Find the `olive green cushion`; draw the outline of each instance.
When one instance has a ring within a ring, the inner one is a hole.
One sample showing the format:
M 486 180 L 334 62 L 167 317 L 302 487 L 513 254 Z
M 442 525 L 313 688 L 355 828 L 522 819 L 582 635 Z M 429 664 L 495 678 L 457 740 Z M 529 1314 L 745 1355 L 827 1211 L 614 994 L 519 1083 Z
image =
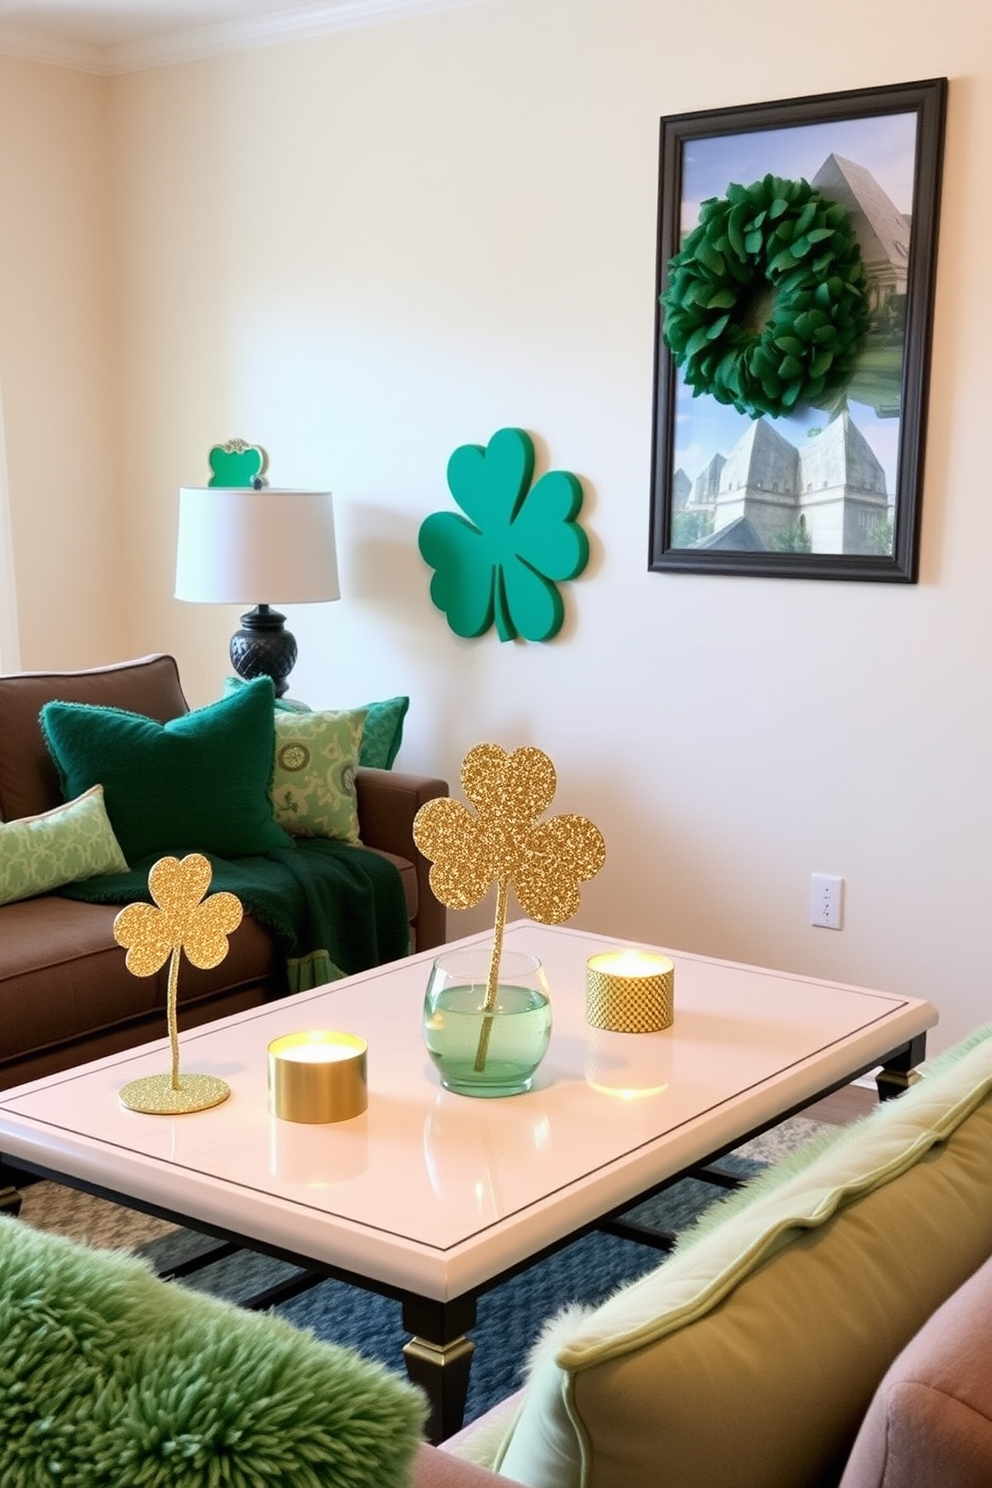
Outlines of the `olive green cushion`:
M 106 873 L 127 872 L 128 865 L 113 832 L 105 810 L 102 786 L 96 785 L 79 797 L 40 815 L 0 824 L 0 905 L 48 892 L 68 884 Z
M 126 859 L 131 863 L 150 854 L 196 851 L 235 858 L 292 845 L 292 840 L 274 821 L 269 791 L 274 761 L 273 689 L 269 678 L 258 678 L 231 696 L 162 724 L 145 716 L 120 710 L 59 702 L 47 703 L 40 713 L 45 740 L 58 768 L 65 797 L 76 797 L 96 784 L 103 785 L 107 814 Z
M 293 835 L 330 838 L 350 843 L 358 843 L 359 830 L 355 776 L 364 723 L 362 712 L 275 711 L 275 749 L 272 796 L 276 822 Z
M 270 1315 L 259 1315 L 153 1276 L 146 1262 L 121 1253 L 99 1252 L 4 1217 L 0 1221 L 0 1476 L 4 1488 L 32 1488 L 63 1483 L 79 1488 L 317 1488 L 406 1488 L 425 1413 L 424 1397 L 400 1376 L 344 1348 L 323 1342 Z
M 889 1102 L 825 1147 L 772 1171 L 712 1213 L 665 1264 L 592 1311 L 573 1313 L 554 1324 L 537 1354 L 520 1413 L 494 1463 L 503 1474 L 533 1488 L 626 1488 L 635 1483 L 677 1484 L 679 1488 L 801 1488 L 835 1482 L 876 1387 L 894 1358 L 932 1312 L 992 1253 L 992 1039 L 985 1029 L 897 1101 Z

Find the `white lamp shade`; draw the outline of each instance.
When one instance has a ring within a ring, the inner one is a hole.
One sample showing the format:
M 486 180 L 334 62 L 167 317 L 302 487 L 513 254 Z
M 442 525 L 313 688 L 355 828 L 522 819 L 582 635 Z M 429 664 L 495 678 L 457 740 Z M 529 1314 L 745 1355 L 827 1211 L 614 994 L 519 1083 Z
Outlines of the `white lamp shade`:
M 206 603 L 269 604 L 329 601 L 340 598 L 331 492 L 270 488 L 204 487 L 180 489 L 175 596 L 183 600 Z

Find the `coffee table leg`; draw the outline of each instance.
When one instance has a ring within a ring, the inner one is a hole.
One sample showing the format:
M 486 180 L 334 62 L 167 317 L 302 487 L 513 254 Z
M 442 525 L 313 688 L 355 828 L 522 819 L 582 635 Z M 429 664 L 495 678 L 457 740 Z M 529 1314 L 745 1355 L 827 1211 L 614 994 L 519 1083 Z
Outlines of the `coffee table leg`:
M 21 1206 L 21 1188 L 25 1181 L 31 1181 L 22 1173 L 10 1165 L 0 1156 L 0 1212 L 15 1216 L 19 1213 Z
M 917 1036 L 904 1046 L 887 1057 L 875 1078 L 880 1101 L 894 1098 L 901 1094 L 921 1077 L 915 1066 L 924 1061 L 926 1050 L 926 1033 Z
M 455 1433 L 462 1426 L 474 1344 L 465 1334 L 476 1323 L 476 1302 L 474 1297 L 463 1297 L 454 1302 L 445 1303 L 410 1297 L 403 1303 L 403 1325 L 413 1335 L 403 1349 L 409 1378 L 426 1392 L 431 1407 L 425 1435 L 435 1445 Z
M 0 1213 L 5 1213 L 13 1217 L 18 1216 L 21 1207 L 22 1199 L 20 1192 L 15 1186 L 0 1186 Z

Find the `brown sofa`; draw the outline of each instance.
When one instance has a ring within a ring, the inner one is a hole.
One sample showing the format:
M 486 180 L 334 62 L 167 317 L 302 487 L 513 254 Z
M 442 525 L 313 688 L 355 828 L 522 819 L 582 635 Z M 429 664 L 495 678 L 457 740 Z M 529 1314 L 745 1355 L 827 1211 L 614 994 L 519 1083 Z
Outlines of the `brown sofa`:
M 137 978 L 125 970 L 125 953 L 113 940 L 112 925 L 118 907 L 77 902 L 53 893 L 0 906 L 0 1088 L 6 1088 L 165 1034 L 166 967 L 154 977 Z M 54 699 L 120 708 L 165 722 L 188 711 L 174 658 L 155 654 L 119 665 L 69 673 L 24 673 L 0 676 L 0 820 L 9 821 L 46 812 L 62 800 L 57 776 L 42 736 L 38 716 L 43 705 Z M 412 821 L 422 802 L 448 792 L 443 780 L 399 772 L 361 769 L 356 773 L 362 843 L 388 856 L 401 871 L 409 912 L 412 942 L 420 950 L 444 943 L 445 912 L 428 885 L 429 865 L 413 845 Z M 211 972 L 185 965 L 178 986 L 181 1027 L 189 1027 L 257 1004 L 286 990 L 284 965 L 271 937 L 247 915 L 231 939 L 228 957 Z

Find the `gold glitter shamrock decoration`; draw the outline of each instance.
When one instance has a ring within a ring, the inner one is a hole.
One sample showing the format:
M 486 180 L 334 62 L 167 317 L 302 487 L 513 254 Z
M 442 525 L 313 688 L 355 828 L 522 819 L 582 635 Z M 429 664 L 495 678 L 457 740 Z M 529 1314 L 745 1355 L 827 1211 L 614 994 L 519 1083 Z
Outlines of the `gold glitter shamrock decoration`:
M 180 955 L 183 950 L 192 964 L 201 969 L 215 968 L 226 956 L 229 948 L 227 938 L 240 924 L 243 912 L 239 899 L 227 891 L 204 898 L 212 877 L 211 863 L 203 854 L 193 853 L 180 860 L 168 856 L 157 861 L 150 870 L 148 884 L 154 903 L 138 902 L 125 906 L 114 919 L 115 941 L 127 948 L 126 967 L 137 976 L 154 975 L 170 957 L 167 1012 L 172 1061 L 167 1094 L 163 1088 L 164 1076 L 133 1082 L 134 1087 L 155 1087 L 152 1091 L 143 1088 L 138 1096 L 153 1104 L 137 1105 L 126 1099 L 127 1086 L 120 1096 L 133 1109 L 173 1112 L 200 1109 L 219 1100 L 203 1100 L 205 1081 L 214 1089 L 223 1085 L 222 1100 L 229 1092 L 224 1083 L 206 1075 L 180 1079 L 177 1016 L 177 986 Z
M 479 903 L 495 881 L 498 889 L 493 948 L 484 1008 L 487 1012 L 495 1006 L 508 892 L 511 883 L 522 909 L 530 918 L 545 924 L 561 924 L 577 912 L 580 900 L 579 883 L 594 876 L 605 862 L 605 844 L 601 833 L 587 818 L 566 812 L 539 822 L 554 798 L 557 781 L 553 762 L 541 750 L 526 745 L 509 754 L 496 744 L 483 743 L 470 750 L 461 764 L 461 787 L 476 811 L 475 815 L 458 801 L 439 797 L 420 807 L 414 822 L 414 839 L 421 852 L 431 861 L 430 884 L 437 897 L 450 908 L 467 909 Z M 484 1069 L 492 1018 L 484 1020 L 475 1069 Z

